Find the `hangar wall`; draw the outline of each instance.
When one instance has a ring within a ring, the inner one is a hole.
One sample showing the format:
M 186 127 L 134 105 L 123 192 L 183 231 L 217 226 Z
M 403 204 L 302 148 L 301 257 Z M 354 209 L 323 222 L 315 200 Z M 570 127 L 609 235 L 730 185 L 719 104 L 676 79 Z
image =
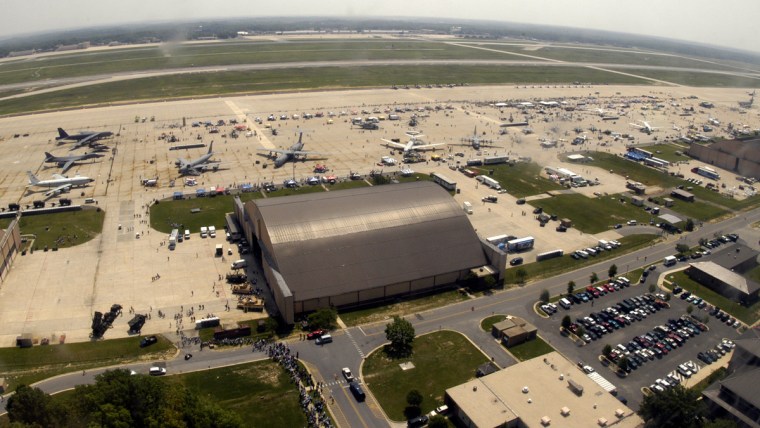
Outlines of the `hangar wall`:
M 3 230 L 0 234 L 0 283 L 2 283 L 8 275 L 13 261 L 21 248 L 21 242 L 19 226 L 19 218 L 17 217 L 12 220 L 7 229 Z

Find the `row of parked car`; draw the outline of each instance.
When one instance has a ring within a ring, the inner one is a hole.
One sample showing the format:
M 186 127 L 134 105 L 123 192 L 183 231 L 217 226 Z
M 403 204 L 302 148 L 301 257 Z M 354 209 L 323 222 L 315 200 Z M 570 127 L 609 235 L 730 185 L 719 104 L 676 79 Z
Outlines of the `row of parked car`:
M 560 304 L 567 309 L 569 309 L 570 305 L 584 303 L 589 301 L 606 295 L 630 286 L 631 284 L 629 279 L 621 276 L 604 284 L 597 286 L 588 286 L 582 291 L 571 294 L 566 298 L 560 300 Z
M 626 344 L 618 344 L 607 357 L 628 372 L 637 368 L 647 362 L 664 356 L 680 347 L 689 339 L 706 330 L 705 325 L 688 316 L 684 316 L 678 319 L 669 319 L 666 324 L 657 326 L 645 334 L 636 337 Z M 622 357 L 626 357 L 628 364 L 619 364 Z
M 720 307 L 710 305 L 703 299 L 688 291 L 683 291 L 681 287 L 676 285 L 673 289 L 673 295 L 680 295 L 680 298 L 700 309 L 704 309 L 709 306 L 708 311 L 709 315 L 713 316 L 717 319 L 729 326 L 736 328 L 741 327 L 741 322 L 720 309 Z
M 583 259 L 587 259 L 591 256 L 596 256 L 606 251 L 611 251 L 621 246 L 620 242 L 616 240 L 610 241 L 600 241 L 599 244 L 593 247 L 589 247 L 575 251 L 571 256 L 576 260 Z
M 731 340 L 727 339 L 723 339 L 720 343 L 713 348 L 711 348 L 697 354 L 697 358 L 701 361 L 709 365 L 715 362 L 722 356 L 729 352 L 736 346 Z
M 581 332 L 580 326 L 583 326 L 584 331 L 581 337 L 586 343 L 599 339 L 606 334 L 618 329 L 623 328 L 635 322 L 645 319 L 648 315 L 658 311 L 664 308 L 669 308 L 669 305 L 665 302 L 648 293 L 626 299 L 612 306 L 606 308 L 599 312 L 593 312 L 587 316 L 579 319 L 567 328 L 576 335 Z
M 672 388 L 681 383 L 681 379 L 679 379 L 679 374 L 681 378 L 689 378 L 698 372 L 700 368 L 697 364 L 692 361 L 688 361 L 681 364 L 680 363 L 677 369 L 667 375 L 663 378 L 656 379 L 654 383 L 649 386 L 649 390 L 655 393 L 663 392 L 668 389 Z

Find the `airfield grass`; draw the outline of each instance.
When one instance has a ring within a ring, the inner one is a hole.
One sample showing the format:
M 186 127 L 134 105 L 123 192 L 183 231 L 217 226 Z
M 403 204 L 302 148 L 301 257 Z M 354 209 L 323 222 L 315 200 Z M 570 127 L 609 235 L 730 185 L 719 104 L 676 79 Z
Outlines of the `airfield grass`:
M 441 292 L 422 296 L 399 298 L 390 304 L 385 304 L 358 309 L 339 311 L 339 316 L 346 326 L 354 326 L 391 319 L 395 315 L 402 316 L 437 308 L 463 301 L 469 299 L 466 295 L 455 290 L 448 290 Z
M 622 244 L 620 248 L 610 251 L 606 251 L 594 257 L 593 256 L 586 259 L 575 260 L 568 254 L 561 257 L 546 260 L 539 262 L 528 263 L 520 266 L 512 267 L 506 270 L 504 284 L 518 284 L 518 279 L 516 273 L 519 269 L 523 269 L 527 272 L 526 281 L 531 281 L 549 277 L 581 268 L 581 267 L 618 257 L 624 254 L 650 245 L 657 240 L 657 236 L 649 234 L 639 234 L 621 237 L 618 241 Z
M 487 167 L 482 167 L 481 171 L 487 175 L 487 169 L 494 169 L 492 178 L 496 179 L 504 189 L 517 198 L 544 193 L 553 190 L 563 190 L 562 186 L 541 176 L 541 167 L 535 163 L 528 163 L 520 162 L 512 165 L 508 164 L 494 166 L 493 168 Z
M 717 293 L 693 280 L 686 275 L 684 271 L 679 271 L 667 275 L 666 279 L 672 283 L 676 283 L 684 289 L 689 291 L 697 295 L 713 305 L 718 307 L 725 312 L 726 312 L 745 323 L 751 326 L 760 319 L 760 301 L 748 307 L 739 304 Z M 674 286 L 665 284 L 671 291 Z
M 710 61 L 665 54 L 632 50 L 607 50 L 603 48 L 591 46 L 587 47 L 542 47 L 536 50 L 532 50 L 530 44 L 523 47 L 491 45 L 489 43 L 488 48 L 546 59 L 573 62 L 581 62 L 656 66 L 727 70 L 735 69 Z
M 266 360 L 256 362 L 165 377 L 166 381 L 180 384 L 200 395 L 212 400 L 226 410 L 237 413 L 247 426 L 264 427 L 291 427 L 306 426 L 307 422 L 304 414 L 300 408 L 298 390 L 293 385 L 287 372 L 273 361 Z
M 542 207 L 545 213 L 556 215 L 560 218 L 569 218 L 572 222 L 572 227 L 586 233 L 598 233 L 612 228 L 615 224 L 624 223 L 631 219 L 637 220 L 644 223 L 648 223 L 651 215 L 641 208 L 630 204 L 628 196 L 624 196 L 616 194 L 592 198 L 579 194 L 562 194 L 547 198 L 532 201 L 528 203 L 535 207 Z M 626 202 L 619 202 L 622 197 Z M 553 226 L 552 222 L 546 226 Z
M 594 159 L 589 164 L 622 176 L 630 180 L 640 182 L 647 186 L 658 186 L 662 188 L 673 187 L 687 182 L 679 178 L 672 177 L 666 173 L 660 171 L 640 164 L 620 156 L 602 152 L 588 152 L 587 155 Z M 599 179 L 604 180 L 604 176 Z
M 357 60 L 389 60 L 508 59 L 494 52 L 434 42 L 393 40 L 385 41 L 330 40 L 324 41 L 278 43 L 254 42 L 218 43 L 153 47 L 61 55 L 37 59 L 32 62 L 18 62 L 6 64 L 0 72 L 0 79 L 6 83 L 17 83 L 29 81 L 153 70 L 164 70 L 178 68 L 273 63 Z
M 328 191 L 344 190 L 370 186 L 365 180 L 349 180 L 347 181 L 343 181 L 332 184 L 324 184 Z
M 555 350 L 553 347 L 537 336 L 535 339 L 508 348 L 509 352 L 520 361 L 526 361 L 539 356 L 547 354 Z
M 760 79 L 756 78 L 735 76 L 729 75 L 706 72 L 675 71 L 661 70 L 633 69 L 622 69 L 621 71 L 635 75 L 661 80 L 686 86 L 701 87 L 740 87 L 752 88 L 757 87 L 760 83 Z M 615 67 L 606 67 L 612 70 Z
M 103 223 L 105 215 L 104 211 L 97 209 L 85 209 L 81 210 L 47 214 L 29 215 L 22 216 L 19 223 L 20 233 L 35 235 L 33 250 L 41 250 L 45 248 L 63 248 L 75 246 L 89 241 L 102 232 Z M 0 228 L 6 228 L 10 223 L 11 219 L 1 219 Z
M 417 337 L 413 344 L 413 353 L 411 357 L 400 359 L 389 358 L 381 347 L 367 357 L 363 366 L 362 375 L 364 381 L 390 419 L 396 421 L 405 420 L 406 397 L 409 391 L 415 389 L 419 391 L 423 398 L 420 408 L 422 414 L 426 414 L 443 403 L 443 394 L 446 389 L 460 384 L 472 379 L 478 366 L 489 360 L 461 334 L 453 331 L 441 331 Z M 410 362 L 416 367 L 405 371 L 400 368 L 399 363 Z
M 713 204 L 700 201 L 698 199 L 693 202 L 687 202 L 676 199 L 674 199 L 674 205 L 668 208 L 685 217 L 700 221 L 708 221 L 722 216 L 729 213 L 729 211 Z
M 506 319 L 506 315 L 492 315 L 482 320 L 480 326 L 483 331 L 490 333 L 493 325 Z
M 374 66 L 302 68 L 198 73 L 151 77 L 78 87 L 16 99 L 0 101 L 0 115 L 12 114 L 25 112 L 69 108 L 87 105 L 108 105 L 134 101 L 157 100 L 243 93 L 255 93 L 314 89 L 339 89 L 373 87 L 388 87 L 394 84 L 439 83 L 499 84 L 510 83 L 540 84 L 578 82 L 601 84 L 648 84 L 648 82 L 635 77 L 580 67 L 487 66 L 451 65 L 442 66 L 422 65 L 414 67 Z
M 24 384 L 28 385 L 38 381 L 64 373 L 142 360 L 162 359 L 174 353 L 175 349 L 171 343 L 162 336 L 156 336 L 159 340 L 156 344 L 143 348 L 139 347 L 140 337 L 135 336 L 121 339 L 113 339 L 94 342 L 88 342 L 65 344 L 54 344 L 23 349 L 19 348 L 0 348 L 0 377 L 4 377 L 8 382 L 10 390 L 15 390 L 19 385 Z
M 150 208 L 150 220 L 152 229 L 169 234 L 173 228 L 188 229 L 193 233 L 199 232 L 201 226 L 215 226 L 218 230 L 222 230 L 225 224 L 224 214 L 233 211 L 233 195 L 219 195 L 212 197 L 193 197 L 180 200 L 164 200 L 154 204 Z M 263 197 L 261 192 L 246 192 L 239 195 L 242 202 Z M 200 212 L 192 213 L 191 209 L 200 209 Z

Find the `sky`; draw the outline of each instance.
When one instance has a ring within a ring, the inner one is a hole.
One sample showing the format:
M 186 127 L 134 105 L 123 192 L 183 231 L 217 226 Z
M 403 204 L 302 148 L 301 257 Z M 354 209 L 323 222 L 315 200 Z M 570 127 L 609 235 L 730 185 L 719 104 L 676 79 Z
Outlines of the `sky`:
M 754 0 L 634 0 L 356 0 L 226 0 L 222 2 L 204 0 L 2 0 L 2 14 L 0 18 L 0 37 L 58 30 L 126 23 L 235 17 L 298 16 L 369 17 L 395 16 L 404 17 L 480 19 L 605 30 L 664 37 L 730 47 L 760 53 L 760 27 L 755 23 L 760 13 L 760 1 Z

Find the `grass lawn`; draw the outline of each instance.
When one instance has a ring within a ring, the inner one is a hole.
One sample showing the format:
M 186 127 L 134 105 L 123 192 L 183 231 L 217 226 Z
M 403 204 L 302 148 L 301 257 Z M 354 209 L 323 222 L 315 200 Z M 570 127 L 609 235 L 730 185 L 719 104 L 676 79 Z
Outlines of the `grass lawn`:
M 642 148 L 653 153 L 655 157 L 674 163 L 680 161 L 689 161 L 691 158 L 682 154 L 688 149 L 688 145 L 682 146 L 672 143 L 660 143 Z M 681 152 L 681 154 L 676 154 L 676 152 Z
M 508 348 L 509 352 L 522 362 L 554 351 L 554 348 L 553 348 L 539 337 L 536 337 L 536 339 Z
M 758 85 L 758 79 L 749 77 L 728 76 L 723 74 L 681 71 L 653 70 L 640 69 L 624 69 L 623 72 L 639 76 L 643 76 L 666 81 L 687 86 L 704 87 L 738 87 L 753 88 Z M 616 67 L 607 67 L 613 69 Z
M 728 214 L 729 211 L 713 204 L 700 201 L 698 197 L 694 202 L 688 202 L 674 199 L 674 204 L 670 209 L 679 213 L 685 217 L 700 221 L 707 221 Z
M 759 265 L 754 268 L 748 271 L 744 274 L 747 278 L 753 281 L 760 283 L 760 265 Z
M 268 360 L 166 377 L 166 381 L 178 383 L 215 402 L 223 408 L 238 414 L 247 426 L 264 427 L 298 427 L 308 425 L 305 416 L 300 408 L 298 391 L 290 381 L 288 374 L 277 363 Z
M 604 260 L 610 259 L 635 250 L 652 244 L 657 239 L 657 235 L 644 234 L 621 237 L 618 241 L 623 245 L 618 249 L 611 251 L 606 251 L 602 254 L 586 259 L 574 260 L 568 253 L 562 257 L 546 260 L 539 262 L 528 263 L 521 266 L 513 267 L 509 268 L 505 273 L 505 284 L 517 284 L 517 278 L 516 273 L 519 268 L 523 268 L 528 273 L 526 281 L 541 279 L 577 269 L 587 264 L 592 264 Z M 623 272 L 624 266 L 618 266 L 619 272 Z M 597 272 L 600 277 L 607 273 Z
M 198 233 L 201 226 L 214 226 L 219 230 L 223 230 L 225 223 L 224 213 L 233 212 L 233 195 L 220 195 L 213 197 L 190 198 L 179 200 L 165 200 L 150 206 L 150 220 L 152 228 L 161 232 L 170 233 L 174 224 L 183 225 L 182 229 L 190 229 L 191 233 Z M 243 202 L 264 197 L 260 192 L 246 192 L 239 195 Z M 190 211 L 198 207 L 201 211 L 195 214 Z
M 623 203 L 619 202 L 622 196 L 628 202 L 629 196 L 612 195 L 590 198 L 580 194 L 564 194 L 529 202 L 533 207 L 542 207 L 546 213 L 555 214 L 560 218 L 568 218 L 572 220 L 573 227 L 585 233 L 597 233 L 611 229 L 616 223 L 624 223 L 631 219 L 635 219 L 642 223 L 648 223 L 651 216 L 648 212 L 627 202 Z M 552 223 L 547 226 L 552 227 Z
M 506 315 L 493 315 L 482 320 L 480 325 L 482 330 L 486 332 L 490 333 L 493 325 L 506 319 Z
M 508 193 L 517 197 L 522 197 L 540 194 L 552 190 L 560 190 L 564 188 L 556 183 L 541 176 L 541 167 L 535 163 L 525 163 L 521 162 L 513 165 L 502 165 L 490 166 L 481 168 L 487 173 L 487 169 L 494 169 L 493 178 L 500 182 L 503 188 L 507 189 Z M 477 169 L 472 167 L 468 169 Z
M 374 307 L 345 311 L 339 311 L 339 316 L 344 323 L 348 326 L 354 326 L 384 320 L 389 320 L 395 315 L 403 316 L 404 315 L 419 312 L 444 306 L 461 301 L 467 300 L 467 296 L 455 290 L 449 290 L 434 294 L 409 298 L 399 299 L 394 303 Z
M 756 303 L 748 308 L 730 300 L 690 279 L 683 271 L 679 271 L 672 274 L 667 275 L 666 279 L 676 283 L 684 289 L 692 292 L 705 300 L 711 304 L 719 307 L 726 312 L 745 323 L 752 326 L 760 317 L 760 302 Z M 675 295 L 674 298 L 679 298 Z
M 441 331 L 421 336 L 416 338 L 413 345 L 414 352 L 411 357 L 398 360 L 388 358 L 382 348 L 375 351 L 366 358 L 362 372 L 363 380 L 390 419 L 396 421 L 405 420 L 406 397 L 408 392 L 416 388 L 423 396 L 421 410 L 424 415 L 443 403 L 445 389 L 455 386 L 474 378 L 476 368 L 489 360 L 461 334 L 450 331 Z M 400 368 L 399 363 L 410 362 L 416 367 L 405 371 Z
M 334 184 L 325 184 L 325 186 L 329 191 L 333 191 L 357 188 L 370 186 L 367 182 L 363 180 L 350 180 L 348 181 L 337 182 Z
M 664 189 L 668 187 L 674 187 L 680 184 L 686 184 L 685 180 L 671 176 L 658 170 L 643 165 L 620 156 L 602 152 L 590 152 L 586 154 L 594 159 L 590 164 L 622 176 L 634 181 L 638 181 L 647 186 L 659 186 Z M 604 181 L 604 176 L 600 176 L 600 180 Z
M 229 328 L 235 328 L 236 324 L 238 325 L 247 324 L 251 329 L 251 334 L 248 336 L 243 336 L 258 339 L 271 337 L 271 333 L 267 332 L 261 333 L 257 333 L 257 329 L 258 323 L 260 319 L 253 319 L 251 320 L 246 320 L 235 322 L 230 325 L 225 325 L 222 327 Z M 198 330 L 199 336 L 202 341 L 208 341 L 212 339 L 215 331 L 216 327 L 209 327 Z
M 30 384 L 37 381 L 60 374 L 69 372 L 145 359 L 159 359 L 174 352 L 174 348 L 171 343 L 162 336 L 157 336 L 160 342 L 145 348 L 139 348 L 140 337 L 133 337 L 118 339 L 58 345 L 36 346 L 24 349 L 18 348 L 0 348 L 0 377 L 5 377 L 9 384 L 9 389 L 14 390 L 19 384 Z
M 30 234 L 37 235 L 33 245 L 35 250 L 41 250 L 46 246 L 50 248 L 66 248 L 84 243 L 92 239 L 102 231 L 105 212 L 97 209 L 84 209 L 82 210 L 58 213 L 35 215 L 22 215 L 19 226 L 21 234 Z M 11 219 L 1 219 L 0 228 L 6 228 L 10 223 Z
M 692 386 L 690 389 L 700 392 L 704 391 L 709 385 L 716 381 L 724 379 L 728 375 L 727 368 L 723 367 L 719 367 L 704 379 Z

